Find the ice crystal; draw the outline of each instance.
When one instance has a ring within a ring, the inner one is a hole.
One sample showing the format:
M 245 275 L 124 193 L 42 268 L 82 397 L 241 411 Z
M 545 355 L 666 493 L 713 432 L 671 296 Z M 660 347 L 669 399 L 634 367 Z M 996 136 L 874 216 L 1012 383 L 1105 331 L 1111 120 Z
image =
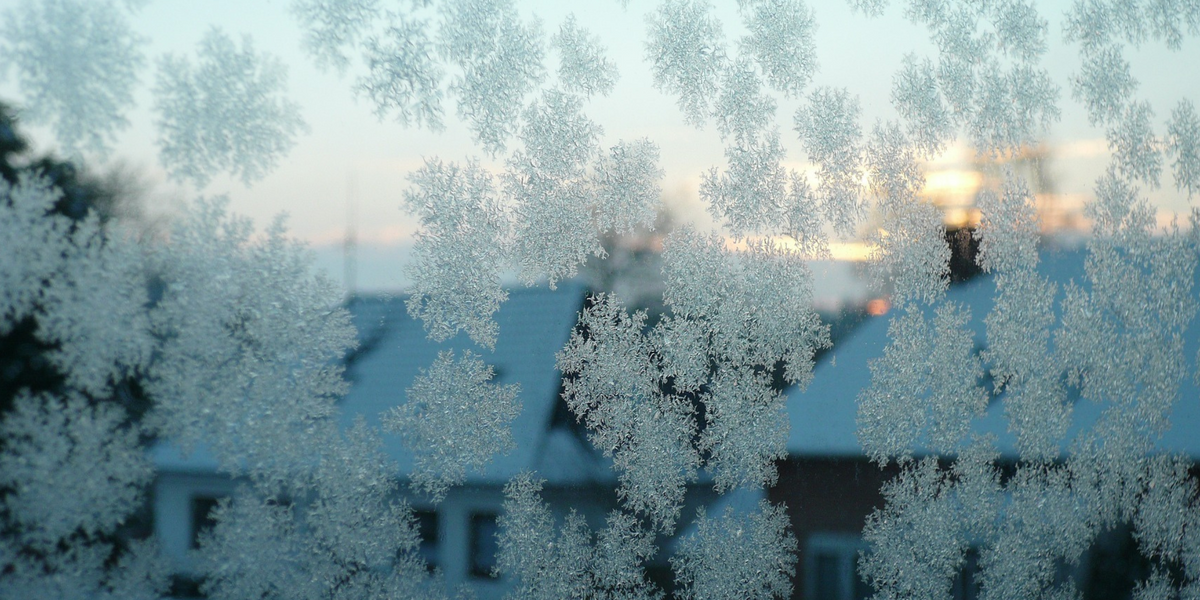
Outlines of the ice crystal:
M 890 340 L 883 357 L 870 361 L 871 385 L 859 395 L 858 434 L 860 443 L 872 460 L 882 463 L 893 457 L 908 458 L 921 447 L 940 452 L 954 452 L 965 442 L 972 419 L 982 414 L 987 405 L 986 393 L 977 383 L 982 374 L 981 360 L 975 352 L 971 332 L 965 325 L 970 319 L 969 311 L 952 303 L 939 305 L 930 321 L 920 310 L 910 309 L 892 319 L 888 331 Z
M 63 193 L 38 174 L 23 173 L 14 186 L 0 180 L 0 240 L 9 259 L 0 264 L 0 333 L 19 321 L 36 316 L 39 326 L 36 334 L 41 341 L 54 347 L 46 357 L 66 378 L 66 382 L 75 389 L 98 396 L 106 395 L 111 384 L 145 364 L 151 352 L 144 307 L 147 300 L 142 252 L 120 228 L 103 229 L 94 214 L 77 223 L 62 215 L 46 214 Z M 95 319 L 96 309 L 104 310 L 108 318 Z
M 691 442 L 696 429 L 691 407 L 680 398 L 663 394 L 659 386 L 659 376 L 651 361 L 652 344 L 643 334 L 646 316 L 643 311 L 630 315 L 614 297 L 602 294 L 593 298 L 589 306 L 581 313 L 579 324 L 567 345 L 557 356 L 558 369 L 564 373 L 563 397 L 575 415 L 587 425 L 592 443 L 613 459 L 620 480 L 619 495 L 629 509 L 647 515 L 661 530 L 672 531 L 681 509 L 686 482 L 695 477 L 699 457 Z
M 712 6 L 705 0 L 665 0 L 647 20 L 646 58 L 650 62 L 655 87 L 661 91 L 678 96 L 677 103 L 687 123 L 698 127 L 704 124 L 719 88 L 722 69 L 726 54 L 720 22 L 711 15 Z
M 853 235 L 858 222 L 865 214 L 865 204 L 860 194 L 861 166 L 861 129 L 859 124 L 860 108 L 858 99 L 850 96 L 849 91 L 824 87 L 814 90 L 809 97 L 809 106 L 800 108 L 795 115 L 795 128 L 811 161 L 818 165 L 819 185 L 817 189 L 822 209 L 827 219 L 840 234 Z
M 892 301 L 899 305 L 915 302 L 930 304 L 943 297 L 948 284 L 950 250 L 945 240 L 941 217 L 936 208 L 928 204 L 910 201 L 902 204 L 887 214 L 886 228 L 872 236 L 871 264 L 877 275 L 876 282 L 890 282 Z
M 931 457 L 907 465 L 898 476 L 885 483 L 882 491 L 886 500 L 884 509 L 869 516 L 863 536 L 872 546 L 872 552 L 865 555 L 861 563 L 864 578 L 885 598 L 909 596 L 920 597 L 944 597 L 950 595 L 952 581 L 964 559 L 970 539 L 960 516 L 963 507 L 953 491 L 951 474 L 939 471 L 936 458 Z
M 304 30 L 303 44 L 318 66 L 324 68 L 332 67 L 342 72 L 349 66 L 349 60 L 345 50 L 353 48 L 380 13 L 378 0 L 294 0 L 289 9 Z
M 0 552 L 0 566 L 6 574 L 0 581 L 0 594 L 13 597 L 35 597 L 50 592 L 69 598 L 158 598 L 165 590 L 165 569 L 152 542 L 136 544 L 112 570 L 103 565 L 114 549 L 106 537 L 111 535 L 142 498 L 144 488 L 152 476 L 152 469 L 138 443 L 138 429 L 128 426 L 126 413 L 115 405 L 91 405 L 82 397 L 73 395 L 67 398 L 19 393 L 0 428 L 6 446 L 0 456 L 0 485 L 10 490 L 1 501 L 14 550 L 11 554 Z M 26 552 L 14 551 L 22 545 Z
M 1116 122 L 1124 111 L 1126 101 L 1136 90 L 1139 82 L 1131 75 L 1129 63 L 1123 57 L 1119 47 L 1113 46 L 1106 46 L 1091 52 L 1084 53 L 1083 57 L 1084 61 L 1081 73 L 1071 80 L 1073 97 L 1084 102 L 1088 110 L 1089 122 L 1095 125 L 1107 125 Z
M 742 598 L 750 600 L 763 600 L 789 597 L 792 592 L 791 580 L 797 560 L 797 542 L 789 527 L 788 515 L 783 505 L 772 505 L 764 499 L 753 513 L 737 514 L 729 507 L 720 518 L 709 518 L 702 507 L 698 513 L 695 533 L 682 539 L 676 555 L 670 559 L 676 574 L 677 594 L 687 600 L 703 600 L 721 598 Z
M 315 600 L 344 594 L 354 598 L 440 598 L 445 597 L 427 574 L 425 562 L 418 555 L 419 538 L 412 513 L 407 505 L 395 503 L 394 465 L 383 457 L 377 436 L 360 420 L 346 432 L 338 431 L 335 421 L 326 421 L 298 436 L 310 459 L 305 465 L 294 465 L 287 486 L 244 486 L 230 499 L 223 500 L 214 511 L 215 528 L 201 536 L 201 569 L 207 576 L 202 589 L 211 596 L 240 599 L 256 598 L 284 589 L 290 597 Z M 253 553 L 254 561 L 243 558 Z
M 762 92 L 760 78 L 749 61 L 740 59 L 730 63 L 723 73 L 720 92 L 716 100 L 713 112 L 718 130 L 725 141 L 741 144 L 751 144 L 770 130 L 776 107 L 774 100 Z
M 998 195 L 990 191 L 980 194 L 979 205 L 982 215 L 980 225 L 975 235 L 980 245 L 978 263 L 984 270 L 1004 273 L 1033 269 L 1038 263 L 1039 224 L 1033 195 L 1024 181 L 1011 172 L 1005 175 L 1003 192 Z
M 375 106 L 375 113 L 381 120 L 394 111 L 396 120 L 404 125 L 423 125 L 433 130 L 441 130 L 443 126 L 442 91 L 440 87 L 444 72 L 434 60 L 436 48 L 427 34 L 429 24 L 425 21 L 397 16 L 387 27 L 383 36 L 369 36 L 364 43 L 364 57 L 369 73 L 356 81 L 356 91 L 368 97 Z
M 933 63 L 927 58 L 920 61 L 912 54 L 905 56 L 903 67 L 893 79 L 891 99 L 900 115 L 907 123 L 908 134 L 924 155 L 931 156 L 939 154 L 948 139 L 952 138 L 954 131 L 953 120 L 939 92 L 937 76 Z
M 1200 193 L 1200 121 L 1190 100 L 1182 100 L 1172 112 L 1167 135 L 1167 151 L 1174 159 L 1172 165 L 1176 188 L 1182 191 L 1186 189 L 1189 199 L 1194 195 Z
M 243 37 L 240 50 L 228 35 L 214 27 L 207 32 L 199 44 L 196 63 L 183 56 L 166 55 L 159 62 L 155 92 L 160 160 L 173 178 L 190 181 L 202 188 L 216 173 L 225 172 L 240 179 L 247 185 L 265 176 L 294 145 L 297 134 L 306 128 L 296 104 L 285 97 L 287 75 L 285 66 L 276 57 L 256 52 L 248 35 Z
M 1007 151 L 1034 143 L 1060 116 L 1056 103 L 1059 90 L 1045 71 L 1024 65 L 1018 65 L 1006 72 L 993 72 L 981 75 L 981 84 L 974 100 L 977 112 L 968 125 L 968 129 L 980 149 L 987 151 Z
M 643 137 L 632 142 L 622 141 L 612 147 L 608 155 L 601 158 L 596 168 L 597 191 L 596 204 L 596 218 L 599 231 L 613 231 L 619 234 L 632 234 L 639 228 L 653 228 L 661 195 L 661 180 L 665 174 L 660 165 L 658 146 Z
M 552 287 L 558 280 L 573 276 L 589 254 L 599 254 L 603 251 L 592 223 L 594 192 L 587 179 L 587 167 L 600 153 L 598 139 L 603 130 L 581 112 L 582 100 L 577 96 L 550 89 L 526 111 L 520 134 L 523 148 L 513 153 L 509 160 L 509 172 L 506 179 L 506 192 L 516 199 L 517 241 L 515 251 L 523 278 L 528 284 L 546 277 Z
M 828 330 L 809 306 L 812 292 L 810 272 L 801 257 L 767 240 L 751 243 L 747 253 L 739 255 L 725 249 L 719 237 L 705 236 L 689 229 L 681 229 L 670 236 L 666 243 L 663 272 L 667 287 L 664 298 L 674 313 L 683 318 L 697 319 L 712 341 L 713 359 L 734 366 L 759 366 L 770 369 L 783 360 L 786 380 L 805 386 L 811 376 L 811 359 L 816 350 L 828 344 Z
M 517 398 L 519 388 L 518 384 L 498 385 L 491 383 L 494 370 L 473 353 L 465 350 L 459 358 L 451 351 L 442 351 L 428 369 L 423 369 L 406 393 L 407 402 L 390 410 L 385 417 L 385 426 L 400 435 L 405 445 L 415 455 L 415 468 L 412 475 L 413 485 L 440 502 L 449 487 L 465 482 L 467 468 L 479 469 L 487 465 L 494 455 L 507 453 L 514 447 L 510 425 L 520 412 L 521 405 Z
M 730 230 L 736 235 L 745 235 L 773 227 L 779 223 L 792 198 L 788 194 L 788 173 L 781 164 L 785 154 L 777 133 L 773 132 L 759 140 L 726 148 L 728 167 L 723 174 L 714 167 L 704 174 L 699 193 L 713 217 L 723 218 Z
M 1107 131 L 1108 143 L 1113 152 L 1114 163 L 1123 176 L 1157 187 L 1162 166 L 1161 142 L 1154 135 L 1151 122 L 1153 111 L 1147 102 L 1137 102 L 1128 106 L 1124 111 L 1117 125 Z
M 712 379 L 705 401 L 707 426 L 702 430 L 698 445 L 700 451 L 708 455 L 707 465 L 713 471 L 716 489 L 722 493 L 740 487 L 768 487 L 774 485 L 778 478 L 774 463 L 786 457 L 786 442 L 789 431 L 789 426 L 784 397 L 772 388 L 764 373 L 755 371 L 751 368 L 721 365 Z M 753 436 L 742 435 L 746 431 L 755 431 Z
M 133 103 L 133 91 L 145 59 L 142 48 L 146 40 L 133 31 L 126 14 L 110 0 L 29 0 L 20 7 L 5 11 L 3 24 L 0 28 L 0 63 L 16 66 L 18 80 L 26 101 L 23 113 L 31 122 L 49 124 L 66 154 L 77 155 L 84 150 L 100 154 L 110 149 L 118 132 L 130 125 L 124 113 Z M 5 75 L 6 68 L 0 68 L 0 77 Z
M 560 27 L 559 32 L 551 38 L 552 45 L 558 50 L 560 57 L 558 76 L 564 89 L 588 97 L 596 94 L 607 95 L 612 91 L 617 79 L 617 67 L 604 56 L 605 49 L 599 44 L 599 39 L 586 29 L 579 26 L 573 12 L 567 18 Z
M 472 161 L 463 166 L 436 160 L 428 160 L 424 167 L 410 176 L 413 186 L 404 196 L 406 207 L 421 220 L 422 229 L 417 233 L 413 262 L 409 268 L 414 281 L 413 293 L 408 302 L 409 314 L 423 320 L 431 339 L 442 342 L 462 330 L 483 347 L 493 348 L 499 330 L 491 317 L 508 296 L 500 285 L 500 271 L 505 265 L 509 223 L 494 189 L 491 175 Z
M 750 2 L 741 2 L 748 34 L 738 42 L 741 50 L 754 58 L 772 88 L 790 96 L 799 96 L 812 77 L 816 69 L 816 63 L 813 36 L 815 28 L 812 12 L 800 0 L 754 0 Z
M 327 279 L 311 275 L 309 257 L 298 242 L 288 239 L 281 221 L 252 243 L 253 228 L 247 220 L 227 216 L 221 201 L 202 201 L 171 231 L 171 244 L 155 249 L 152 263 L 164 281 L 163 295 L 150 313 L 152 333 L 162 341 L 144 385 L 157 401 L 149 420 L 158 433 L 189 449 L 203 440 L 214 452 L 225 469 L 272 481 L 291 479 L 295 465 L 310 459 L 301 434 L 333 413 L 335 400 L 346 392 L 338 362 L 355 339 L 346 311 L 340 307 L 342 294 Z
M 439 31 L 438 45 L 441 56 L 462 70 L 453 77 L 449 90 L 457 97 L 458 116 L 466 120 L 477 141 L 493 156 L 504 150 L 510 137 L 515 133 L 526 94 L 544 79 L 542 35 L 539 22 L 522 23 L 512 0 L 448 0 L 438 7 L 444 21 Z
M 543 482 L 523 472 L 505 486 L 504 514 L 500 518 L 498 572 L 516 577 L 517 585 L 509 597 L 530 600 L 568 598 L 593 598 L 597 600 L 649 600 L 662 598 L 662 594 L 645 580 L 641 564 L 654 553 L 652 536 L 629 514 L 615 511 L 610 514 L 606 528 L 594 536 L 581 515 L 571 510 L 556 536 L 554 519 L 548 506 L 539 498 Z
M 12 490 L 3 499 L 4 509 L 21 528 L 20 537 L 23 542 L 43 551 L 48 551 L 78 530 L 90 537 L 112 532 L 125 518 L 129 507 L 138 501 L 151 475 L 151 467 L 137 445 L 137 430 L 122 425 L 127 416 L 115 405 L 91 406 L 81 397 L 62 399 L 21 394 L 16 401 L 12 412 L 0 426 L 6 445 L 0 457 L 0 484 Z

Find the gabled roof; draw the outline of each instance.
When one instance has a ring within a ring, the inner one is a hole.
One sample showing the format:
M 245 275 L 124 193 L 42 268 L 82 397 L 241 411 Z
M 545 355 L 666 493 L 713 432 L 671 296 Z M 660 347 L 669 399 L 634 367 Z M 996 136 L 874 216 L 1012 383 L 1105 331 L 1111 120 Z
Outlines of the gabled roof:
M 582 308 L 586 290 L 580 282 L 565 281 L 555 291 L 544 287 L 514 289 L 494 317 L 500 331 L 494 352 L 476 346 L 463 333 L 440 345 L 427 339 L 422 321 L 411 318 L 406 312 L 406 297 L 357 297 L 351 306 L 354 323 L 360 333 L 360 351 L 346 371 L 352 388 L 340 405 L 342 421 L 347 427 L 360 415 L 371 425 L 379 425 L 381 413 L 406 401 L 405 392 L 422 369 L 428 369 L 440 350 L 472 350 L 495 369 L 494 384 L 519 384 L 522 411 L 513 423 L 512 434 L 516 447 L 511 453 L 495 457 L 481 473 L 468 470 L 468 483 L 501 485 L 522 470 L 536 470 L 553 481 L 576 471 L 558 463 L 592 462 L 586 456 L 573 453 L 590 451 L 571 440 L 558 439 L 564 433 L 550 428 L 555 405 L 559 401 L 561 375 L 555 366 L 555 355 L 567 342 Z M 413 457 L 396 435 L 384 435 L 385 452 L 398 462 L 402 476 L 412 471 Z
M 598 460 L 585 441 L 564 428 L 550 427 L 560 392 L 561 375 L 555 365 L 555 354 L 565 345 L 576 323 L 587 291 L 582 282 L 564 281 L 554 291 L 545 287 L 513 289 L 494 317 L 500 330 L 494 352 L 474 345 L 464 333 L 441 344 L 428 340 L 422 322 L 409 316 L 406 309 L 407 296 L 359 296 L 349 304 L 352 321 L 359 333 L 359 348 L 348 356 L 346 373 L 351 389 L 339 405 L 341 423 L 348 428 L 359 416 L 372 426 L 379 426 L 383 412 L 406 401 L 406 391 L 421 370 L 429 368 L 439 351 L 452 349 L 457 353 L 469 349 L 495 368 L 494 384 L 519 384 L 522 410 L 511 426 L 515 449 L 507 455 L 496 456 L 482 472 L 468 470 L 468 484 L 503 484 L 520 471 L 535 470 L 552 484 L 613 479 L 607 464 Z M 185 458 L 171 444 L 159 443 L 150 453 L 158 470 L 177 472 L 215 472 L 217 464 L 211 453 L 201 446 Z M 398 463 L 401 477 L 413 470 L 413 457 L 395 434 L 383 434 L 384 451 Z
M 889 341 L 888 326 L 893 313 L 869 318 L 821 357 L 814 369 L 814 379 L 804 392 L 794 387 L 787 391 L 789 416 L 791 428 L 787 449 L 792 456 L 860 457 L 864 455 L 856 437 L 857 397 L 872 382 L 868 362 L 882 356 Z M 1157 443 L 1160 450 L 1183 453 L 1200 460 L 1200 388 L 1189 370 L 1181 382 L 1178 399 L 1171 417 L 1172 426 Z M 969 308 L 976 349 L 986 348 L 986 331 L 984 320 L 993 307 L 994 281 L 992 276 L 980 276 L 968 282 L 951 287 L 945 299 Z M 1086 252 L 1081 250 L 1060 250 L 1043 253 L 1038 271 L 1059 286 L 1057 300 L 1061 301 L 1064 284 L 1073 280 L 1082 286 L 1085 277 L 1084 264 Z M 1002 394 L 992 400 L 985 415 L 975 422 L 974 432 L 995 434 L 1001 454 L 1010 457 L 1018 456 L 1015 434 L 1009 433 Z M 1104 407 L 1087 400 L 1078 400 L 1074 405 L 1072 424 L 1066 439 L 1072 439 L 1083 427 L 1097 419 Z M 1192 365 L 1200 345 L 1200 321 L 1198 317 L 1185 334 L 1184 357 Z

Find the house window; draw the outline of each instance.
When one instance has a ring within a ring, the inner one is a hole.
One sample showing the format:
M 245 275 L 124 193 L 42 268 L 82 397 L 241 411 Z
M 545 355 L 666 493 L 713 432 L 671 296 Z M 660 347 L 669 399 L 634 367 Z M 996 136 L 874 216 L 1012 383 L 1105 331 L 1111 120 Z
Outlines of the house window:
M 221 497 L 209 495 L 192 495 L 191 500 L 191 539 L 190 544 L 193 549 L 198 548 L 201 535 L 214 527 L 216 523 L 212 513 Z
M 417 528 L 420 538 L 418 552 L 430 571 L 434 570 L 438 565 L 439 551 L 438 518 L 437 512 L 428 510 L 415 510 L 415 515 Z
M 952 584 L 952 595 L 954 600 L 976 600 L 979 596 L 979 582 L 977 577 L 979 554 L 978 548 L 972 546 L 967 551 L 962 565 Z
M 477 578 L 494 578 L 494 569 L 497 564 L 497 553 L 498 549 L 496 536 L 498 531 L 497 515 L 493 513 L 473 513 L 470 518 L 470 574 Z
M 805 562 L 805 597 L 820 600 L 863 600 L 872 596 L 872 589 L 862 578 L 860 572 L 860 552 L 868 548 L 859 536 L 850 534 L 815 534 L 808 540 Z

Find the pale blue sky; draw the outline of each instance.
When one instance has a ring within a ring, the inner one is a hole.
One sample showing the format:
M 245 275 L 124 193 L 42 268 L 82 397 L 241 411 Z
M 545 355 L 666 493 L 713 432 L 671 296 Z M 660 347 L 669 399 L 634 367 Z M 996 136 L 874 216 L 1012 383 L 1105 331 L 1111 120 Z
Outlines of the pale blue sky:
M 437 134 L 375 119 L 367 102 L 355 101 L 350 88 L 356 71 L 343 76 L 317 70 L 300 48 L 300 32 L 283 1 L 209 0 L 205 1 L 151 0 L 134 19 L 135 27 L 151 40 L 148 51 L 152 64 L 162 53 L 190 53 L 209 26 L 216 25 L 235 35 L 251 33 L 257 49 L 276 55 L 288 65 L 290 96 L 299 103 L 310 130 L 272 174 L 248 188 L 229 178 L 216 178 L 202 193 L 230 195 L 233 209 L 263 224 L 278 212 L 288 212 L 291 231 L 324 250 L 329 265 L 345 230 L 348 181 L 356 181 L 358 235 L 365 246 L 393 247 L 410 237 L 416 224 L 399 210 L 406 174 L 420 165 L 423 157 L 435 156 L 454 161 L 484 154 L 472 144 L 465 128 L 452 117 L 445 132 Z M 653 90 L 642 54 L 645 15 L 657 2 L 633 0 L 624 11 L 615 0 L 585 2 L 519 1 L 523 15 L 539 14 L 546 32 L 553 33 L 568 12 L 574 11 L 580 23 L 599 35 L 621 72 L 614 94 L 590 101 L 584 111 L 605 128 L 604 144 L 647 135 L 662 147 L 665 197 L 684 218 L 704 224 L 707 220 L 697 200 L 698 177 L 711 166 L 724 166 L 723 149 L 713 127 L 700 131 L 684 125 L 672 98 Z M 895 117 L 888 99 L 891 79 L 905 53 L 934 54 L 926 32 L 902 18 L 902 2 L 893 2 L 884 18 L 870 19 L 851 12 L 842 0 L 810 2 L 817 19 L 816 45 L 819 68 L 812 84 L 847 87 L 861 98 L 864 130 L 875 120 Z M 1090 127 L 1080 106 L 1070 98 L 1068 78 L 1078 67 L 1077 51 L 1061 42 L 1061 16 L 1068 2 L 1042 2 L 1043 13 L 1050 21 L 1050 50 L 1046 63 L 1060 87 L 1063 117 L 1049 136 L 1057 155 L 1053 167 L 1061 192 L 1086 196 L 1107 159 L 1101 141 L 1103 133 Z M 1200 101 L 1200 77 L 1194 76 L 1200 42 L 1186 38 L 1182 52 L 1169 52 L 1158 42 L 1128 53 L 1141 86 L 1137 95 L 1152 102 L 1160 131 L 1173 105 L 1184 96 Z M 156 161 L 149 89 L 155 76 L 152 68 L 145 70 L 129 128 L 121 135 L 112 157 L 141 167 L 160 183 L 159 194 L 193 196 L 198 191 L 169 183 Z M 790 125 L 798 101 L 782 100 L 777 119 L 794 167 L 803 168 L 803 155 Z M 369 288 L 396 282 L 384 258 L 374 267 L 364 254 L 364 265 L 360 280 Z M 715 1 L 729 41 L 735 40 L 741 30 L 734 0 Z M 1189 205 L 1166 176 L 1163 189 L 1151 194 L 1160 206 L 1180 211 Z M 20 102 L 20 91 L 12 74 L 0 84 L 0 99 Z M 54 142 L 43 130 L 33 129 L 39 149 L 49 149 Z M 20 0 L 0 0 L 0 11 L 22 4 Z

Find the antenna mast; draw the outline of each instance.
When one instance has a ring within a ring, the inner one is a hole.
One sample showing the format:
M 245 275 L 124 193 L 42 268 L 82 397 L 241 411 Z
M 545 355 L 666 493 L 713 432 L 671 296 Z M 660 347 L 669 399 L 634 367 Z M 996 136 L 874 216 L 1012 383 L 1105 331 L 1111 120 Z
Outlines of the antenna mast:
M 347 178 L 346 226 L 343 252 L 344 264 L 343 281 L 349 298 L 353 299 L 356 293 L 357 283 L 357 236 L 356 209 L 357 175 L 355 171 L 351 169 Z

